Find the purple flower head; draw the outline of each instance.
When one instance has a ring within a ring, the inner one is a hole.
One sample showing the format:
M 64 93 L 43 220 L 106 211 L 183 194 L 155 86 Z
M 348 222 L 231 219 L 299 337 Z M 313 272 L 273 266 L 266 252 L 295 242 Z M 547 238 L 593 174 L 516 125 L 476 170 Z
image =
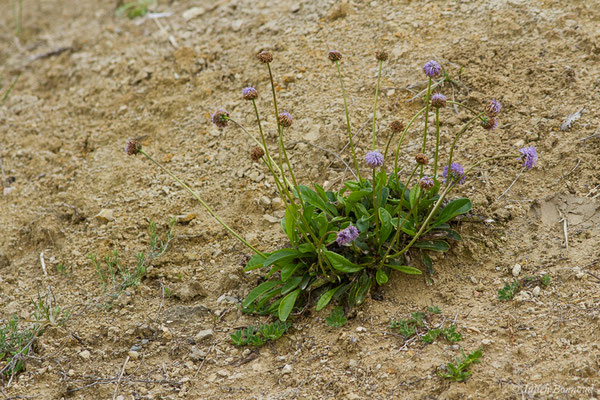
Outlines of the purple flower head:
M 434 185 L 434 181 L 432 177 L 426 176 L 425 176 L 420 180 L 419 185 L 423 190 L 427 190 L 431 189 Z
M 496 117 L 490 117 L 484 116 L 481 125 L 484 129 L 491 131 L 496 129 L 498 125 L 498 121 Z
M 217 127 L 221 129 L 227 126 L 228 124 L 229 117 L 229 113 L 224 110 L 220 109 L 211 114 L 211 119 L 212 123 L 216 125 Z
M 524 147 L 520 149 L 520 153 L 522 154 L 523 167 L 527 169 L 532 169 L 535 165 L 537 161 L 538 157 L 538 155 L 535 146 L 530 146 L 532 147 Z
M 125 152 L 129 155 L 134 155 L 140 152 L 142 148 L 141 144 L 136 140 L 135 139 L 131 139 L 126 141 Z
M 497 100 L 493 99 L 488 102 L 485 112 L 491 117 L 497 116 L 500 113 L 502 106 Z
M 432 60 L 430 61 L 429 61 L 424 65 L 423 69 L 425 73 L 428 77 L 433 78 L 437 77 L 441 72 L 442 71 L 442 67 L 436 61 Z
M 433 107 L 440 108 L 445 107 L 447 98 L 443 94 L 439 93 L 436 93 L 432 95 L 431 100 L 431 104 Z
M 358 230 L 355 226 L 351 225 L 346 228 L 342 230 L 338 233 L 336 241 L 340 246 L 348 244 L 353 241 L 357 239 L 359 235 L 359 231 Z
M 448 166 L 445 167 L 442 175 L 443 175 L 444 179 L 443 183 L 447 183 L 449 181 L 452 185 L 456 183 L 463 184 L 467 177 L 464 174 L 464 170 L 462 166 L 458 163 L 451 163 L 450 167 L 450 171 L 448 171 Z
M 258 94 L 255 88 L 251 87 L 247 87 L 243 89 L 242 90 L 242 95 L 245 100 L 253 100 L 257 98 Z
M 285 111 L 281 113 L 280 113 L 278 117 L 278 121 L 280 125 L 284 127 L 288 127 L 291 126 L 293 120 L 291 115 L 289 112 Z
M 365 157 L 366 164 L 370 167 L 373 168 L 379 167 L 383 165 L 384 158 L 382 154 L 377 150 L 373 150 L 375 151 L 368 152 Z

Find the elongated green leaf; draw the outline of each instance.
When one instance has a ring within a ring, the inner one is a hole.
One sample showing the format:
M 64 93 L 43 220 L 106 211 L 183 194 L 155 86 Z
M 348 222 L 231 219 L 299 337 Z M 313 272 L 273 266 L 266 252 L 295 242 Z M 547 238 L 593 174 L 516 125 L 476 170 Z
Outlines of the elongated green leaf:
M 244 269 L 244 271 L 249 271 L 260 268 L 264 266 L 264 261 L 267 259 L 263 256 L 258 254 L 253 255 L 247 264 Z M 269 253 L 265 253 L 265 256 L 269 256 Z
M 337 215 L 337 209 L 332 205 L 321 198 L 318 193 L 308 187 L 304 185 L 299 185 L 298 188 L 299 191 L 302 196 L 303 200 L 310 204 L 311 204 L 320 209 L 333 215 Z
M 386 264 L 384 265 L 395 270 L 405 273 L 405 274 L 418 275 L 422 274 L 422 272 L 418 269 L 413 267 L 400 265 Z
M 380 286 L 383 285 L 388 282 L 388 277 L 386 273 L 382 269 L 378 269 L 376 273 L 376 278 L 377 282 Z
M 285 265 L 284 265 L 281 270 L 281 280 L 282 282 L 286 282 L 294 273 L 300 265 L 299 263 L 290 263 Z
M 411 210 L 414 208 L 418 198 L 421 192 L 421 189 L 419 185 L 415 185 L 411 191 L 410 192 L 409 197 L 409 201 L 411 209 Z
M 391 233 L 393 228 L 392 223 L 392 218 L 389 212 L 384 208 L 379 208 L 379 216 L 381 223 L 380 239 L 380 243 L 384 243 L 388 238 Z
M 438 226 L 448 221 L 461 214 L 466 213 L 472 209 L 472 204 L 470 200 L 466 198 L 462 198 L 454 200 L 444 207 L 434 222 L 432 226 Z
M 436 251 L 440 252 L 444 252 L 450 249 L 450 247 L 448 243 L 442 240 L 428 241 L 430 240 L 421 240 L 414 243 L 413 246 L 417 248 Z
M 372 285 L 373 280 L 365 274 L 362 275 L 360 281 L 361 284 L 359 290 L 357 291 L 356 298 L 356 303 L 358 304 L 362 304 L 362 303 L 365 299 Z
M 286 321 L 293 308 L 297 298 L 300 292 L 300 289 L 297 289 L 285 296 L 281 301 L 278 308 L 278 316 L 281 321 Z
M 323 294 L 322 294 L 317 303 L 316 307 L 316 311 L 319 311 L 328 305 L 332 298 L 335 293 L 341 286 L 337 287 L 329 290 Z
M 371 190 L 361 190 L 353 192 L 346 197 L 346 201 L 349 202 L 357 202 L 361 200 L 364 197 L 368 195 L 370 196 L 371 194 Z
M 296 222 L 298 218 L 297 212 L 295 208 L 289 205 L 286 209 L 285 215 L 283 221 L 283 229 L 293 246 L 297 241 Z
M 266 267 L 278 262 L 285 263 L 290 261 L 301 256 L 302 253 L 295 249 L 284 248 L 274 252 L 265 260 L 264 265 Z
M 359 271 L 365 268 L 355 264 L 351 262 L 341 255 L 330 251 L 326 250 L 322 252 L 329 261 L 334 269 L 340 272 L 351 273 Z
M 299 286 L 303 279 L 303 277 L 299 276 L 291 278 L 290 278 L 282 288 L 281 290 L 281 294 L 284 295 L 288 293 L 292 290 Z
M 273 281 L 268 281 L 264 282 L 255 288 L 251 291 L 243 302 L 242 305 L 246 307 L 253 303 L 257 298 L 263 294 L 281 283 L 282 282 L 275 280 L 271 280 Z

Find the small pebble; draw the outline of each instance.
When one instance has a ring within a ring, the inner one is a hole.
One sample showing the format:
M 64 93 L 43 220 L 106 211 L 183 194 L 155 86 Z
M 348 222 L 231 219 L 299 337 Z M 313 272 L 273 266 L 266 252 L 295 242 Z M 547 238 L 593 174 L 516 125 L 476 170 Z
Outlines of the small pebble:
M 532 294 L 535 296 L 539 296 L 541 290 L 539 286 L 537 286 L 533 289 Z
M 523 267 L 519 264 L 515 264 L 513 268 L 512 269 L 512 274 L 514 277 L 518 277 L 521 272 L 522 268 Z
M 288 364 L 286 364 L 282 369 L 282 374 L 290 374 L 292 371 L 292 366 Z

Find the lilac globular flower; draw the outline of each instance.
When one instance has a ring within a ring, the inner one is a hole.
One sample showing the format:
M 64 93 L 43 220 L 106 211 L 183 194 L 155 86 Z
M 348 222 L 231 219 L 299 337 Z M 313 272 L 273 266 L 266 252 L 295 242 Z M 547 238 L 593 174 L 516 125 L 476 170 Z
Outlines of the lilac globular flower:
M 463 167 L 458 163 L 451 163 L 449 172 L 448 170 L 448 166 L 445 167 L 442 175 L 443 175 L 444 179 L 443 183 L 450 182 L 452 185 L 456 183 L 461 184 L 465 182 L 466 178 Z
M 485 112 L 486 112 L 488 116 L 493 117 L 497 116 L 500 112 L 502 107 L 501 103 L 494 99 L 493 99 L 488 102 Z
M 372 168 L 374 168 L 379 167 L 383 165 L 384 158 L 382 154 L 377 150 L 373 150 L 375 151 L 368 152 L 365 157 L 365 161 L 368 166 Z
M 440 93 L 436 93 L 431 96 L 431 105 L 434 107 L 438 108 L 442 108 L 446 106 L 447 97 Z
M 481 125 L 484 129 L 491 131 L 496 129 L 498 125 L 498 121 L 496 117 L 488 117 L 484 116 Z
M 337 244 L 341 246 L 346 245 L 357 239 L 359 235 L 359 231 L 358 230 L 355 226 L 351 225 L 346 228 L 340 231 L 337 236 L 336 240 Z
M 229 113 L 224 110 L 220 109 L 211 114 L 211 119 L 212 123 L 216 125 L 217 127 L 221 129 L 227 126 L 228 124 L 229 117 Z
M 434 181 L 432 177 L 428 176 L 425 176 L 420 180 L 419 185 L 423 190 L 427 190 L 431 189 L 434 185 Z
M 135 139 L 131 139 L 126 141 L 125 152 L 129 155 L 134 155 L 140 152 L 142 148 L 141 144 L 136 140 Z
M 430 61 L 429 61 L 424 65 L 423 69 L 425 73 L 428 77 L 433 78 L 437 77 L 441 72 L 442 71 L 442 67 L 436 61 L 432 60 Z
M 256 89 L 252 87 L 247 87 L 243 89 L 242 90 L 242 95 L 245 100 L 253 100 L 257 98 L 258 94 Z
M 281 126 L 283 127 L 287 127 L 291 126 L 293 121 L 292 117 L 290 113 L 286 111 L 283 112 L 278 115 L 278 121 Z
M 532 169 L 535 165 L 538 159 L 538 155 L 535 147 L 533 146 L 527 147 L 527 146 L 520 149 L 520 153 L 523 154 L 521 158 L 523 162 L 523 167 L 527 169 Z

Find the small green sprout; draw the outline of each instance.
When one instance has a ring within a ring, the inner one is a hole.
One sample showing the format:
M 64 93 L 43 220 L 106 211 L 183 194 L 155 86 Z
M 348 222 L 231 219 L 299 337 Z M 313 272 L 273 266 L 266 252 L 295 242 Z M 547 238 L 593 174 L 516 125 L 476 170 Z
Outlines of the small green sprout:
M 447 372 L 438 371 L 438 375 L 443 378 L 458 382 L 463 382 L 468 379 L 472 372 L 470 369 L 472 365 L 480 363 L 480 360 L 482 356 L 482 349 L 478 349 L 467 355 L 465 354 L 464 350 L 461 350 L 462 354 L 462 358 L 456 357 L 456 364 L 452 363 L 447 363 L 445 368 Z
M 330 327 L 340 327 L 346 324 L 347 320 L 344 313 L 343 309 L 341 306 L 337 306 L 332 312 L 325 320 Z

